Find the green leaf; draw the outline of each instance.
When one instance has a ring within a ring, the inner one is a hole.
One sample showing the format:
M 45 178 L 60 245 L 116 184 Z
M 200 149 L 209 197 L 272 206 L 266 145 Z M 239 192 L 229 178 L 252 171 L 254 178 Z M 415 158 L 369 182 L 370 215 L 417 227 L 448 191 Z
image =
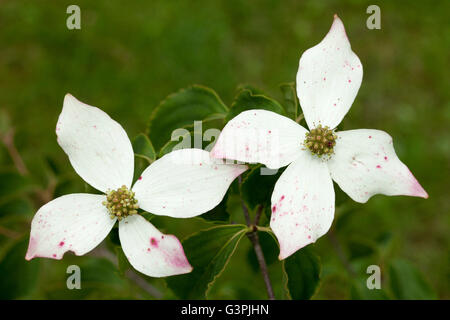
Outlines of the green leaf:
M 413 300 L 424 299 L 435 299 L 437 298 L 435 293 L 429 285 L 420 271 L 408 261 L 401 259 L 396 259 L 390 262 L 389 270 L 390 286 L 393 293 L 397 299 Z
M 319 256 L 316 253 L 311 245 L 310 245 L 299 250 L 291 256 L 284 260 L 284 271 L 287 277 L 286 286 L 289 296 L 293 299 L 297 300 L 310 299 L 314 294 L 320 282 L 321 268 L 321 264 Z
M 195 148 L 202 149 L 207 151 L 211 150 L 215 141 L 219 136 L 220 130 L 223 126 L 223 115 L 220 115 L 220 117 L 212 116 L 201 122 L 194 122 L 193 128 L 189 130 L 185 128 L 179 129 L 171 134 L 173 135 L 169 139 L 161 148 L 158 155 L 160 158 L 166 154 L 178 149 L 191 148 Z M 207 131 L 210 129 L 216 129 L 213 131 Z
M 149 129 L 149 136 L 154 145 L 156 150 L 160 150 L 170 139 L 173 131 L 180 128 L 188 128 L 192 127 L 195 121 L 211 121 L 219 118 L 223 119 L 227 113 L 228 109 L 215 92 L 211 89 L 197 85 L 181 90 L 168 96 L 153 112 L 150 120 Z
M 194 143 L 196 137 L 202 140 L 202 133 L 195 133 L 192 131 L 186 130 L 186 132 L 181 132 L 173 137 L 167 142 L 162 146 L 157 157 L 161 157 L 175 150 L 187 148 L 195 148 Z
M 235 98 L 230 110 L 225 118 L 227 122 L 236 116 L 240 113 L 247 110 L 256 109 L 261 109 L 275 112 L 282 115 L 286 115 L 286 112 L 282 106 L 275 100 L 266 96 L 261 94 L 257 94 L 248 89 L 242 89 Z
M 283 94 L 284 99 L 285 103 L 284 103 L 286 111 L 289 117 L 295 121 L 300 113 L 300 109 L 299 102 L 297 96 L 294 82 L 289 82 L 291 83 L 284 83 L 280 85 L 280 88 Z
M 134 138 L 132 144 L 135 155 L 142 158 L 146 159 L 149 163 L 153 162 L 156 158 L 156 153 L 153 146 L 151 142 L 147 136 L 141 133 Z
M 240 84 L 237 89 L 237 93 L 239 93 L 244 90 L 247 90 L 251 92 L 252 94 L 257 95 L 264 95 L 264 92 L 260 89 L 249 84 Z
M 241 239 L 245 234 L 247 230 L 246 225 L 225 225 L 211 228 L 197 233 L 184 240 L 182 244 L 189 261 L 193 267 L 193 271 L 188 274 L 170 277 L 166 279 L 169 288 L 181 299 L 205 299 L 210 287 L 221 273 L 223 271 Z
M 28 237 L 25 237 L 14 243 L 4 251 L 2 253 L 0 260 L 0 272 L 1 276 L 0 287 L 0 299 L 12 299 L 23 298 L 31 292 L 37 283 L 39 271 L 39 261 L 35 259 L 31 261 L 24 260 L 28 245 Z
M 269 175 L 263 175 L 261 169 L 264 167 L 261 165 L 257 165 L 246 175 L 241 185 L 241 194 L 243 199 L 251 210 L 253 210 L 259 205 L 270 206 L 271 197 L 273 190 L 275 184 L 281 174 L 282 170 L 274 171 L 275 174 Z
M 134 168 L 133 181 L 137 181 L 145 170 L 146 169 L 148 168 L 151 163 L 151 161 L 142 157 L 138 156 L 135 155 L 134 162 Z

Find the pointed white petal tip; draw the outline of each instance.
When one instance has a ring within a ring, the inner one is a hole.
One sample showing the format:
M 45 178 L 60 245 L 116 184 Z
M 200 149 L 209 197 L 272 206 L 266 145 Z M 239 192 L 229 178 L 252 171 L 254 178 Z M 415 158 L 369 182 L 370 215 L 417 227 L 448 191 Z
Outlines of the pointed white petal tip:
M 76 99 L 72 94 L 68 93 L 67 92 L 64 98 L 64 101 L 71 99 L 75 99 L 76 101 Z
M 335 14 L 334 17 L 332 24 L 329 31 L 322 41 L 327 41 L 325 40 L 333 41 L 337 48 L 339 48 L 339 49 L 336 50 L 341 50 L 345 48 L 351 48 L 351 45 L 349 39 L 347 35 L 343 21 Z
M 60 113 L 67 112 L 80 112 L 96 109 L 103 113 L 107 114 L 104 111 L 97 107 L 93 106 L 81 101 L 69 93 L 65 93 L 67 94 L 64 96 L 62 112 Z M 110 118 L 108 114 L 107 116 L 109 118 Z
M 181 241 L 174 235 L 168 234 L 170 235 L 164 235 L 164 240 L 172 242 L 173 247 L 172 250 L 174 253 L 176 250 L 176 254 L 172 254 L 166 253 L 164 260 L 167 265 L 166 267 L 171 270 L 169 273 L 156 275 L 151 272 L 147 272 L 146 270 L 138 270 L 143 273 L 149 276 L 154 277 L 163 277 L 180 275 L 189 273 L 193 271 L 193 268 L 189 262 L 184 251 Z
M 57 260 L 62 260 L 65 253 L 66 252 L 70 251 L 76 255 L 79 256 L 83 255 L 77 253 L 73 250 L 62 251 L 58 251 L 58 253 L 55 249 L 55 253 L 48 253 L 50 252 L 45 253 L 41 252 L 42 253 L 38 253 L 38 240 L 34 237 L 30 237 L 29 244 L 25 257 L 25 260 L 30 261 L 35 258 L 47 258 Z M 60 243 L 60 247 L 61 245 L 63 243 Z
M 26 254 L 25 258 L 28 262 L 29 261 L 36 257 L 35 252 L 36 252 L 37 242 L 35 238 L 31 237 L 30 236 L 29 245 Z
M 85 105 L 87 105 L 75 98 L 72 94 L 68 93 L 64 96 L 63 106 L 63 110 L 66 107 L 75 107 L 80 104 Z
M 412 177 L 410 194 L 411 196 L 420 197 L 426 199 L 428 199 L 429 195 L 428 194 L 420 184 L 418 181 L 410 171 L 411 179 Z
M 62 260 L 65 252 L 64 252 L 61 254 L 55 254 L 57 253 L 50 255 L 40 255 L 35 253 L 29 249 L 28 250 L 26 254 L 25 259 L 25 260 L 30 261 L 35 258 L 45 258 L 57 260 Z M 78 255 L 77 253 L 76 255 Z
M 330 31 L 343 31 L 346 36 L 345 28 L 344 25 L 342 21 L 338 16 L 337 14 L 334 14 L 332 26 L 331 25 Z
M 307 246 L 311 244 L 316 242 L 316 239 L 310 239 L 309 241 L 299 246 L 294 247 L 290 247 L 280 246 L 280 252 L 278 258 L 280 261 L 285 259 L 289 257 L 298 251 Z
M 177 272 L 174 272 L 173 275 L 178 275 L 185 274 L 189 273 L 193 271 L 193 267 L 192 266 L 189 262 L 183 249 L 181 241 L 174 235 L 167 235 L 168 238 L 171 238 L 178 243 L 179 248 L 181 248 L 181 251 L 179 256 L 175 257 L 171 260 L 171 264 L 177 269 Z

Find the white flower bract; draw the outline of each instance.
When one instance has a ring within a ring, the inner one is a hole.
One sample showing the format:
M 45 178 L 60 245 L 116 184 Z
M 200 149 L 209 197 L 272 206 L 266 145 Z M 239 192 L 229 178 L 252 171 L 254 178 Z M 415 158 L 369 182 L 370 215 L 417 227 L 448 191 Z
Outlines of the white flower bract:
M 214 158 L 224 158 L 253 163 L 261 163 L 274 170 L 289 165 L 275 185 L 271 200 L 272 210 L 270 226 L 279 240 L 280 248 L 280 259 L 284 259 L 303 247 L 314 242 L 328 231 L 332 223 L 335 209 L 335 196 L 332 180 L 355 201 L 364 203 L 375 194 L 416 196 L 426 198 L 427 194 L 408 169 L 398 158 L 393 148 L 392 139 L 387 133 L 377 130 L 365 129 L 336 132 L 336 143 L 330 156 L 319 157 L 306 148 L 304 143 L 307 130 L 293 120 L 267 110 L 249 110 L 240 114 L 227 123 L 211 153 Z M 363 72 L 361 61 L 352 50 L 341 20 L 336 15 L 331 29 L 320 43 L 304 52 L 300 59 L 297 77 L 297 92 L 308 127 L 312 129 L 323 126 L 334 130 L 351 107 L 361 84 Z
M 75 171 L 90 185 L 103 193 L 125 187 L 133 192 L 140 208 L 154 214 L 180 218 L 186 218 L 199 215 L 212 209 L 222 200 L 231 182 L 248 167 L 241 165 L 228 165 L 221 161 L 212 159 L 207 151 L 196 149 L 185 149 L 174 151 L 153 162 L 142 174 L 132 188 L 134 169 L 134 152 L 130 141 L 123 128 L 100 109 L 84 104 L 68 94 L 64 100 L 64 106 L 57 123 L 56 131 L 58 143 L 66 153 Z M 61 259 L 66 251 L 72 251 L 77 255 L 82 255 L 94 249 L 109 233 L 118 219 L 110 213 L 105 205 L 108 196 L 95 194 L 68 194 L 55 199 L 41 207 L 37 212 L 32 221 L 29 245 L 26 255 L 27 261 L 36 257 Z M 130 263 L 137 270 L 151 277 L 161 277 L 187 273 L 192 270 L 180 242 L 175 236 L 163 234 L 142 216 L 134 212 L 119 221 L 119 237 L 124 252 Z

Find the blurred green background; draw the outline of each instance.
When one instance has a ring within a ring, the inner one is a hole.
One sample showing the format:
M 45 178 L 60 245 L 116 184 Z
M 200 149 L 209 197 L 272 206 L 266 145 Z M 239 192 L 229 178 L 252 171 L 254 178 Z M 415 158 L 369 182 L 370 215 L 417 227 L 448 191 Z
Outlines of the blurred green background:
M 71 192 L 85 192 L 84 183 L 75 173 L 62 149 L 57 145 L 54 130 L 65 94 L 69 92 L 82 101 L 100 107 L 121 124 L 131 137 L 145 131 L 152 111 L 167 95 L 192 84 L 202 84 L 215 90 L 229 106 L 239 85 L 245 83 L 258 87 L 274 98 L 281 100 L 280 83 L 294 81 L 301 53 L 319 42 L 329 30 L 334 12 L 339 14 L 345 25 L 353 48 L 364 65 L 364 79 L 356 100 L 344 121 L 345 129 L 374 128 L 386 131 L 393 137 L 397 154 L 408 166 L 429 194 L 429 200 L 407 197 L 374 196 L 367 204 L 348 203 L 337 214 L 332 233 L 319 239 L 315 246 L 323 264 L 321 285 L 313 298 L 320 299 L 377 298 L 362 288 L 367 277 L 364 269 L 371 264 L 381 265 L 384 293 L 391 298 L 450 298 L 449 242 L 450 206 L 448 192 L 450 153 L 450 94 L 448 78 L 450 44 L 449 1 L 394 1 L 381 3 L 381 30 L 368 30 L 366 9 L 373 1 L 304 1 L 284 0 L 244 1 L 232 0 L 210 1 L 45 1 L 2 0 L 0 5 L 0 100 L 2 137 L 9 127 L 15 130 L 15 145 L 27 168 L 25 174 L 20 175 L 5 145 L 0 146 L 0 298 L 12 299 L 19 298 L 175 298 L 162 279 L 153 279 L 129 273 L 124 277 L 117 271 L 115 254 L 108 249 L 111 237 L 97 250 L 83 257 L 76 257 L 68 252 L 62 261 L 39 259 L 28 262 L 24 260 L 31 220 L 38 207 L 52 198 Z M 254 264 L 249 240 L 244 239 L 222 275 L 211 289 L 208 297 L 222 299 L 252 299 L 267 298 L 261 276 Z M 163 231 L 173 233 L 180 238 L 210 225 L 199 219 L 182 220 L 155 218 L 153 223 Z M 278 298 L 284 298 L 281 262 L 268 256 L 270 275 Z M 81 265 L 83 290 L 66 290 L 66 267 L 72 264 Z M 66 25 L 66 7 L 75 3 L 81 7 L 81 30 L 67 30 Z

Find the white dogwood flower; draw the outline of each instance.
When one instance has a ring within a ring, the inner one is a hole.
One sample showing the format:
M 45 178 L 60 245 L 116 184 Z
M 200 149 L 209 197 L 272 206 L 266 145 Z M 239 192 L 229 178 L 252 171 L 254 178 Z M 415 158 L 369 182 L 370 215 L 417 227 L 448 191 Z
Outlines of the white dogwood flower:
M 375 194 L 416 196 L 426 198 L 427 194 L 405 165 L 399 160 L 394 150 L 391 137 L 384 131 L 365 129 L 334 132 L 337 126 L 351 107 L 361 83 L 363 72 L 361 62 L 352 50 L 341 20 L 336 15 L 331 29 L 324 39 L 317 45 L 304 52 L 300 59 L 297 77 L 297 92 L 310 132 L 290 119 L 275 113 L 263 110 L 252 110 L 243 112 L 230 121 L 225 127 L 211 153 L 214 158 L 225 158 L 247 162 L 258 162 L 264 164 L 269 168 L 276 169 L 288 165 L 276 184 L 272 196 L 272 213 L 270 225 L 280 243 L 280 259 L 284 259 L 303 247 L 315 241 L 329 230 L 333 220 L 335 208 L 335 196 L 332 180 L 355 201 L 364 203 Z
M 118 219 L 119 223 L 119 237 L 124 252 L 133 267 L 144 274 L 154 277 L 161 277 L 191 272 L 192 268 L 185 255 L 181 243 L 175 236 L 163 234 L 137 212 L 139 208 L 157 215 L 163 215 L 178 218 L 186 218 L 199 215 L 215 207 L 222 199 L 232 181 L 245 170 L 247 166 L 237 165 L 227 165 L 220 161 L 212 161 L 208 152 L 198 149 L 185 149 L 172 152 L 157 160 L 147 167 L 131 189 L 134 170 L 134 154 L 130 140 L 123 128 L 100 109 L 82 103 L 70 95 L 66 95 L 62 112 L 59 117 L 56 129 L 58 143 L 66 153 L 75 171 L 91 186 L 106 194 L 70 194 L 59 197 L 46 204 L 39 209 L 32 221 L 29 245 L 26 255 L 27 260 L 37 257 L 61 259 L 66 251 L 72 251 L 77 255 L 82 255 L 94 249 L 108 234 Z

